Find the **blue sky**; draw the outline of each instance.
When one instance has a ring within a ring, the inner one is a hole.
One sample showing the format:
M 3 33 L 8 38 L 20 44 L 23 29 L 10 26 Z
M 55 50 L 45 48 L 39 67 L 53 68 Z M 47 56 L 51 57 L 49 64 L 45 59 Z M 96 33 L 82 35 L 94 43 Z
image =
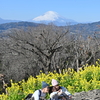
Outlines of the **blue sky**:
M 89 21 L 93 22 L 100 21 L 100 0 L 0 0 L 0 18 L 4 19 L 19 20 L 23 20 L 23 21 L 32 19 L 38 16 L 42 15 L 47 12 L 49 11 L 53 11 L 58 13 L 60 15 L 68 19 L 72 19 L 78 22 L 91 22 Z

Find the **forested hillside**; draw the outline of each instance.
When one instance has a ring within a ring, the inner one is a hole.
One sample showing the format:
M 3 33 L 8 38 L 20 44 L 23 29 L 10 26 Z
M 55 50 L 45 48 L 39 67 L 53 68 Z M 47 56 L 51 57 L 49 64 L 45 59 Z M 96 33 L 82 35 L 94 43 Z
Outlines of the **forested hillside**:
M 100 33 L 100 21 L 98 22 L 91 23 L 83 24 L 72 25 L 74 26 L 71 25 L 70 28 L 71 32 L 76 33 L 78 33 L 85 36 L 91 35 L 95 33 L 99 33 L 98 32 Z
M 43 24 L 39 24 L 31 22 L 12 22 L 10 23 L 0 24 L 0 33 L 3 32 L 4 32 L 9 29 L 15 28 L 19 29 L 23 28 L 23 29 L 27 27 L 36 27 L 40 25 L 44 25 Z
M 87 36 L 95 33 L 96 32 L 100 31 L 100 20 L 99 22 L 89 23 L 84 24 L 82 23 L 76 25 L 72 25 L 60 26 L 58 27 L 64 27 L 62 28 L 66 27 L 69 27 L 70 28 L 70 32 L 73 34 L 80 34 L 84 36 Z M 24 29 L 28 27 L 36 27 L 40 25 L 44 25 L 46 24 L 42 24 L 30 22 L 26 22 L 22 21 L 24 22 L 14 22 L 2 24 L 0 24 L 0 33 L 3 32 L 4 32 L 9 29 L 16 28 L 20 29 L 23 28 Z

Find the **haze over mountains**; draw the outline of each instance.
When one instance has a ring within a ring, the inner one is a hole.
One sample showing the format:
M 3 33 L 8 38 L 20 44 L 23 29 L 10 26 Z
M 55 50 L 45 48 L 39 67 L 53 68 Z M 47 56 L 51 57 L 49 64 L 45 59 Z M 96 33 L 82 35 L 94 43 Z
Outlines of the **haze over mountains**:
M 44 14 L 39 16 L 37 16 L 37 17 L 30 20 L 25 20 L 29 22 L 41 23 L 48 24 L 48 23 L 52 23 L 58 26 L 63 26 L 71 24 L 70 25 L 78 24 L 78 22 L 77 22 L 72 19 L 68 19 L 60 15 L 56 12 L 52 11 L 49 11 Z M 20 22 L 16 20 L 5 20 L 1 18 L 0 19 L 0 24 L 11 22 Z
M 21 28 L 32 27 L 36 27 L 40 25 L 44 25 L 50 23 L 52 23 L 58 26 L 66 27 L 67 25 L 71 27 L 68 28 L 70 28 L 70 32 L 73 34 L 78 34 L 76 33 L 80 34 L 84 34 L 89 35 L 96 33 L 94 32 L 99 32 L 100 34 L 100 21 L 91 23 L 79 23 L 73 20 L 69 19 L 67 19 L 61 16 L 57 13 L 52 11 L 50 11 L 46 12 L 46 13 L 42 15 L 27 21 L 10 20 L 5 20 L 0 18 L 0 33 L 5 32 L 6 30 L 6 33 L 8 29 L 17 28 Z
M 60 15 L 56 12 L 53 11 L 49 11 L 47 12 L 42 15 L 36 17 L 30 20 L 26 20 L 25 22 L 31 22 L 38 23 L 47 24 L 52 23 L 58 26 L 63 26 L 70 25 L 74 25 L 79 24 L 79 22 L 76 21 L 75 20 L 66 18 Z M 13 22 L 20 22 L 23 20 L 12 20 L 0 18 L 0 24 L 8 23 Z M 86 23 L 93 23 L 91 22 L 85 22 Z M 83 23 L 84 25 L 84 22 L 81 22 L 80 23 Z
M 0 24 L 8 23 L 13 22 L 19 22 L 19 20 L 9 20 L 0 18 Z

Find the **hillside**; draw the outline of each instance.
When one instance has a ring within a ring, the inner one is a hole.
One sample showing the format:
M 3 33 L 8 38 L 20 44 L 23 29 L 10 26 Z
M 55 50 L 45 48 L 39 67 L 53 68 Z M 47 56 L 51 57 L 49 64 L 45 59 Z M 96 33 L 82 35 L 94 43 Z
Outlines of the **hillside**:
M 95 32 L 99 32 L 100 30 L 100 21 L 98 22 L 96 22 L 84 24 L 81 23 L 76 25 L 70 25 L 69 28 L 71 33 L 74 34 L 79 34 L 87 36 L 85 35 L 91 35 L 95 33 Z M 41 24 L 32 22 L 12 22 L 10 23 L 0 24 L 0 33 L 4 32 L 6 30 L 14 28 L 21 28 L 32 27 L 36 27 L 40 25 L 44 25 L 45 24 Z M 65 26 L 60 26 L 63 27 L 67 27 Z
M 31 22 L 12 22 L 10 23 L 0 24 L 0 33 L 5 31 L 6 30 L 14 28 L 21 28 L 32 27 L 36 27 L 42 24 L 39 24 Z
M 96 31 L 96 33 L 99 32 L 100 32 L 100 20 L 99 22 L 95 22 L 91 23 L 83 24 L 71 25 L 70 27 L 70 31 L 75 34 L 76 33 L 81 34 L 85 35 L 83 34 L 87 35 L 91 35 L 95 33 Z

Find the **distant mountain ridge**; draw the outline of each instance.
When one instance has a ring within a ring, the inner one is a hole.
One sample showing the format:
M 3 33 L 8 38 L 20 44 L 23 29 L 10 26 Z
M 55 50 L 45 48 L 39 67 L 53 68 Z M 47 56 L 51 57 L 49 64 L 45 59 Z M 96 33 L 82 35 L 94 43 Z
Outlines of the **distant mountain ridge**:
M 9 20 L 0 18 L 0 24 L 8 23 L 13 22 L 21 22 L 18 20 Z
M 76 33 L 83 34 L 87 35 L 85 34 L 90 35 L 95 33 L 99 33 L 100 35 L 100 21 L 91 23 L 82 24 L 72 25 L 68 28 L 70 28 L 71 32 L 75 34 Z
M 73 34 L 77 34 L 90 35 L 94 34 L 95 32 L 99 32 L 100 34 L 100 21 L 98 22 L 84 24 L 70 25 L 68 26 L 71 33 Z M 20 29 L 19 28 L 21 29 L 22 28 L 32 27 L 36 27 L 40 25 L 46 25 L 44 24 L 35 23 L 31 22 L 14 22 L 10 23 L 0 24 L 0 33 L 1 33 L 8 30 L 9 29 L 16 28 Z M 67 27 L 65 26 L 58 26 L 61 27 Z
M 8 30 L 9 29 L 15 28 L 19 29 L 24 28 L 22 29 L 29 27 L 36 27 L 40 25 L 43 25 L 41 24 L 30 22 L 26 22 L 22 21 L 24 22 L 12 22 L 8 23 L 0 24 L 0 33 L 1 33 Z

